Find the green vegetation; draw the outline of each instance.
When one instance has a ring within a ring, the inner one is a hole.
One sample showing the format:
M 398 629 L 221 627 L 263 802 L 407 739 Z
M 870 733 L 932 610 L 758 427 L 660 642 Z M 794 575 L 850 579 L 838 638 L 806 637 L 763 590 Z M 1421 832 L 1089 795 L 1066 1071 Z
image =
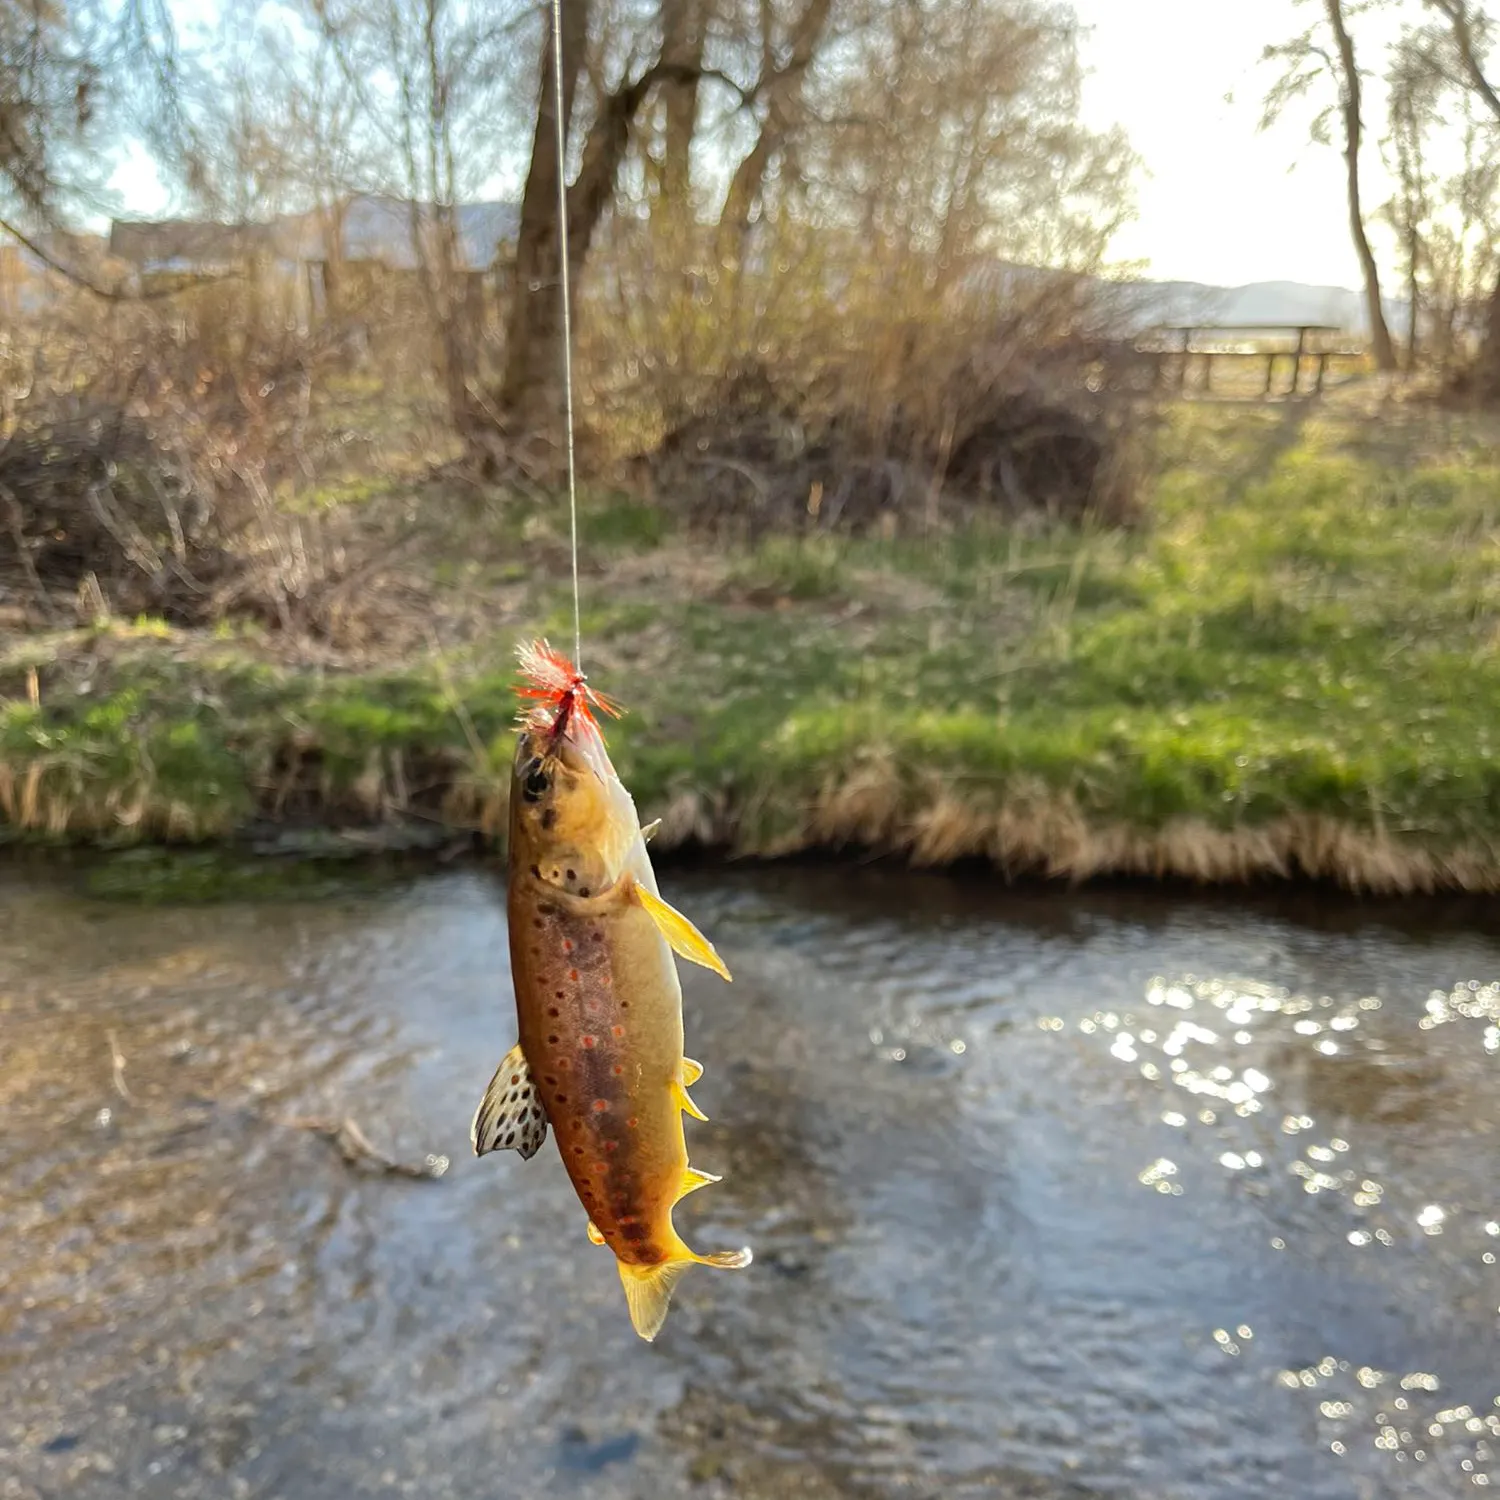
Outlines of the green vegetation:
M 1298 870 L 1380 888 L 1500 883 L 1500 465 L 1479 421 L 1396 407 L 1376 421 L 1331 403 L 1258 408 L 1193 406 L 1172 414 L 1144 526 L 1130 533 L 975 523 L 922 540 L 776 540 L 731 557 L 678 537 L 665 515 L 635 502 L 593 496 L 585 506 L 585 650 L 593 679 L 629 706 L 610 743 L 644 816 L 664 816 L 663 842 L 708 839 L 760 854 L 848 841 L 939 862 L 967 855 L 1076 875 L 1118 869 L 1228 878 Z M 356 671 L 273 660 L 262 641 L 195 637 L 142 624 L 31 638 L 0 655 L 0 814 L 15 829 L 111 841 L 225 836 L 254 817 L 376 821 L 402 812 L 498 831 L 508 772 L 512 645 L 534 629 L 565 643 L 572 632 L 558 519 L 533 508 L 491 557 L 468 536 L 430 564 L 445 588 L 468 590 L 487 626 L 467 641 Z

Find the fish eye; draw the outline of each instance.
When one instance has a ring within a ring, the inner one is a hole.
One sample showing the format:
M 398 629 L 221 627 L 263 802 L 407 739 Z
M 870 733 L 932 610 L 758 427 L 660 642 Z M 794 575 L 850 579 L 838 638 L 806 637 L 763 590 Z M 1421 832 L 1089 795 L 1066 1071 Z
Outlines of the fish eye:
M 547 792 L 551 785 L 551 776 L 545 769 L 539 757 L 530 762 L 523 780 L 523 794 L 528 801 L 537 801 Z

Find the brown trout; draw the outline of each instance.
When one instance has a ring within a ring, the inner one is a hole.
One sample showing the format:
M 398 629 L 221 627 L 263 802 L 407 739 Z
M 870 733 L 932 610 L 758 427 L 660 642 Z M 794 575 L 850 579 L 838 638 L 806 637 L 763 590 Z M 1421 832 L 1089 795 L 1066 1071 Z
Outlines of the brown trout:
M 513 767 L 509 828 L 508 927 L 520 1042 L 504 1057 L 474 1117 L 470 1138 L 476 1155 L 512 1148 L 527 1160 L 542 1146 L 550 1123 L 569 1177 L 589 1217 L 588 1237 L 614 1251 L 635 1332 L 651 1341 L 662 1326 L 675 1282 L 692 1263 L 739 1269 L 752 1261 L 749 1248 L 700 1256 L 686 1245 L 673 1225 L 672 1209 L 687 1193 L 721 1179 L 688 1166 L 682 1113 L 705 1119 L 686 1093 L 703 1068 L 685 1056 L 681 993 L 673 952 L 731 978 L 711 944 L 660 896 L 633 800 L 615 773 L 593 711 L 619 712 L 609 700 L 589 689 L 569 659 L 540 642 L 519 651 L 530 709 L 523 715 Z

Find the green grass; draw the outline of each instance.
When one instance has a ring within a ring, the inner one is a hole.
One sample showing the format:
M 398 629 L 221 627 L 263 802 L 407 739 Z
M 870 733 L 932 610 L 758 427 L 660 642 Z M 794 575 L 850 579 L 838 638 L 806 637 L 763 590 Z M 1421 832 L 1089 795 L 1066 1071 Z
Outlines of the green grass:
M 723 559 L 688 548 L 662 514 L 633 500 L 587 497 L 585 638 L 595 679 L 631 709 L 610 736 L 617 763 L 647 817 L 685 795 L 698 799 L 743 849 L 780 848 L 808 835 L 810 811 L 864 767 L 879 766 L 889 826 L 946 797 L 981 821 L 1047 798 L 1096 827 L 1254 829 L 1307 813 L 1412 850 L 1500 849 L 1500 466 L 1481 426 L 1428 413 L 1375 422 L 1331 404 L 1323 407 L 1186 407 L 1175 413 L 1142 528 L 1130 534 L 978 525 L 927 540 L 776 540 Z M 32 765 L 84 804 L 148 794 L 186 807 L 194 836 L 220 835 L 273 802 L 290 746 L 302 759 L 300 785 L 335 809 L 370 808 L 416 765 L 483 800 L 503 788 L 511 717 L 509 649 L 530 628 L 571 637 L 565 583 L 557 569 L 529 584 L 525 614 L 490 643 L 452 658 L 442 679 L 425 658 L 375 673 L 315 676 L 260 665 L 252 641 L 172 654 L 151 629 L 118 635 L 86 698 L 47 683 L 57 642 L 24 642 L 0 660 L 0 812 L 19 823 L 18 791 Z M 699 568 L 696 582 L 631 581 L 614 563 L 657 555 Z M 163 832 L 161 817 L 125 828 L 92 814 L 79 828 L 123 838 Z M 19 677 L 33 660 L 43 673 L 42 707 L 24 701 Z M 506 520 L 511 560 L 528 516 Z

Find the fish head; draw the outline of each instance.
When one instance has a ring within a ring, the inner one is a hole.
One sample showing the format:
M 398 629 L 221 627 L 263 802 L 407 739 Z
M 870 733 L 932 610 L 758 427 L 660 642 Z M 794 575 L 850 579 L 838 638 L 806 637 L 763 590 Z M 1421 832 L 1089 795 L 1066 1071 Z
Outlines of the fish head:
M 513 767 L 511 794 L 511 865 L 531 869 L 545 882 L 580 892 L 601 892 L 617 878 L 634 829 L 623 825 L 615 777 L 602 775 L 591 746 L 580 745 L 571 732 L 558 733 L 548 726 L 524 726 L 519 735 Z

